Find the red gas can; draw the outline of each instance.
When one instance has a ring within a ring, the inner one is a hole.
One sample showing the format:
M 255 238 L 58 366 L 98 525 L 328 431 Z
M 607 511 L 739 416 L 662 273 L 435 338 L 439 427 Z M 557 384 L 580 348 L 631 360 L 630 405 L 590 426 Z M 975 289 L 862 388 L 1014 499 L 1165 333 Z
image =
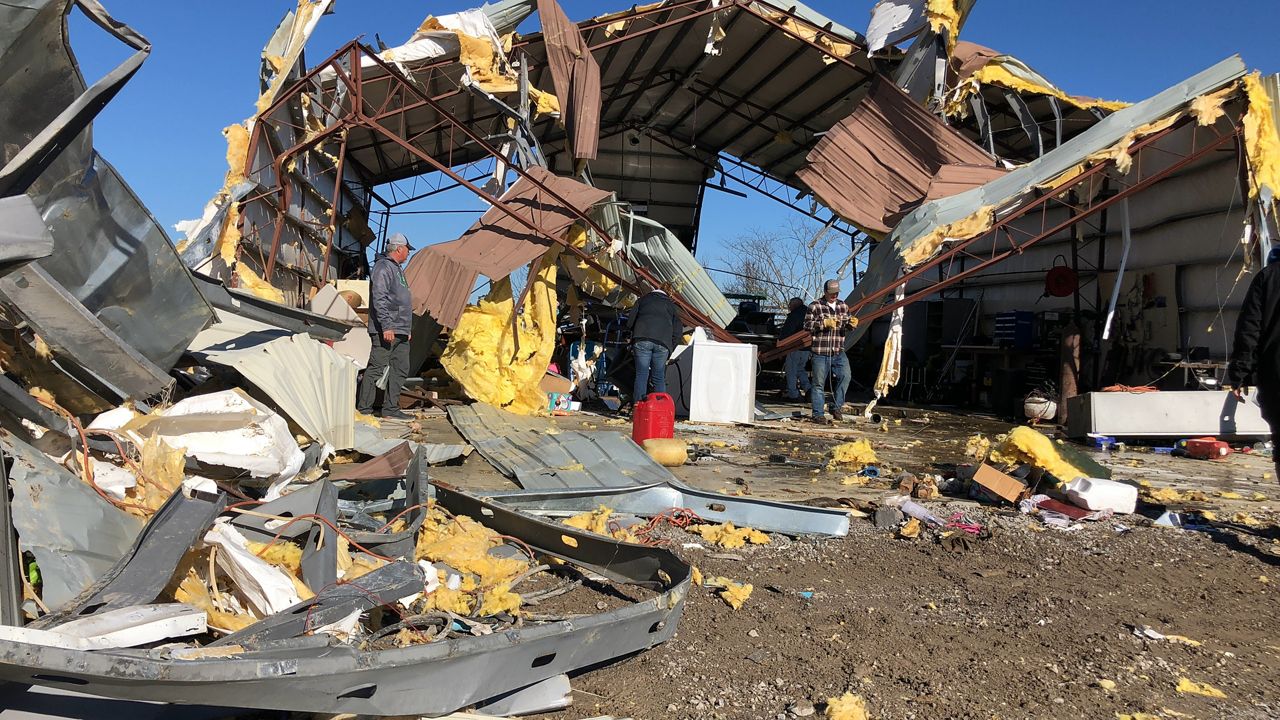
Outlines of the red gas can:
M 644 399 L 636 403 L 633 415 L 633 440 L 638 444 L 643 445 L 644 440 L 651 438 L 674 438 L 674 399 L 667 393 L 651 393 Z
M 1233 453 L 1228 443 L 1209 437 L 1208 438 L 1190 439 L 1185 441 L 1185 450 L 1190 457 L 1201 459 L 1222 459 Z

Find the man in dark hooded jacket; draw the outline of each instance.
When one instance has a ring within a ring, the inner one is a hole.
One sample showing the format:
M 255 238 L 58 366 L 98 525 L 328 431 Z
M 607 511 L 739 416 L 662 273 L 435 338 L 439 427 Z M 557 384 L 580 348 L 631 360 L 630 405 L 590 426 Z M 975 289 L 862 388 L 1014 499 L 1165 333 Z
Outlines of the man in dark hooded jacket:
M 1263 416 L 1270 426 L 1274 439 L 1280 418 L 1280 327 L 1276 327 L 1280 320 L 1280 247 L 1271 251 L 1267 266 L 1256 274 L 1249 287 L 1237 320 L 1231 360 L 1228 368 L 1227 381 L 1240 402 L 1245 402 L 1249 387 L 1257 387 L 1256 395 Z M 1280 478 L 1280 453 L 1275 458 L 1278 478 Z

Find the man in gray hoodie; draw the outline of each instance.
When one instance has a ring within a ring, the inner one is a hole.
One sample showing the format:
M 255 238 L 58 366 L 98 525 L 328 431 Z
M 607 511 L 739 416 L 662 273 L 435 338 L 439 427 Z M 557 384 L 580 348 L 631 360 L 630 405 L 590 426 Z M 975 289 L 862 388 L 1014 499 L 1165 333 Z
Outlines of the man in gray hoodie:
M 371 271 L 370 284 L 370 306 L 368 329 L 372 337 L 372 350 L 357 394 L 357 410 L 364 414 L 372 414 L 380 380 L 386 375 L 381 415 L 387 418 L 405 419 L 409 417 L 399 409 L 398 401 L 409 366 L 413 301 L 402 266 L 406 261 L 412 248 L 403 234 L 396 233 L 387 240 L 385 254 L 377 256 Z

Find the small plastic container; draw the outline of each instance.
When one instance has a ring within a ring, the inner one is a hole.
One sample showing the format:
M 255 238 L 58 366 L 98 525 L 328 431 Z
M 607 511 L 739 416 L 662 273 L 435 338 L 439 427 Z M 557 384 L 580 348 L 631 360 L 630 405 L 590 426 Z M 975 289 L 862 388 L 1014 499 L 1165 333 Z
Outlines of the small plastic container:
M 662 438 L 669 439 L 674 437 L 675 410 L 673 398 L 667 393 L 651 393 L 644 399 L 636 403 L 633 415 L 633 426 L 632 437 L 636 443 L 643 446 L 645 439 Z
M 1067 497 L 1073 504 L 1091 511 L 1111 510 L 1118 514 L 1132 514 L 1135 510 L 1139 490 L 1133 486 L 1112 480 L 1093 478 L 1079 478 L 1068 483 L 1065 488 Z

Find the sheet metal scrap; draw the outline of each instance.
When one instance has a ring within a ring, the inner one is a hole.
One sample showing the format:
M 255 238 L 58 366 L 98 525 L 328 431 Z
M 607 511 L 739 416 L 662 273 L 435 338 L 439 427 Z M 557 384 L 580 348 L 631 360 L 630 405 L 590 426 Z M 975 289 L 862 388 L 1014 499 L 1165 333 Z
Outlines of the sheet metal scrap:
M 618 510 L 649 517 L 677 507 L 689 508 L 706 519 L 787 534 L 844 536 L 848 533 L 849 519 L 844 512 L 700 491 L 682 484 L 668 469 L 658 464 L 629 438 L 615 432 L 559 431 L 550 420 L 517 416 L 479 402 L 468 406 L 450 406 L 449 417 L 461 434 L 500 472 L 516 480 L 526 492 L 492 493 L 487 495 L 528 511 L 581 512 L 593 510 L 602 503 Z
M 438 715 L 652 647 L 673 636 L 690 583 L 690 567 L 666 550 L 623 543 L 542 520 L 450 487 L 439 486 L 436 501 L 451 514 L 468 516 L 494 531 L 519 538 L 536 552 L 556 557 L 619 582 L 652 588 L 660 593 L 650 599 L 597 615 L 513 628 L 498 634 L 468 637 L 392 649 L 367 651 L 322 635 L 295 637 L 299 616 L 306 622 L 306 612 L 288 613 L 266 620 L 266 624 L 239 637 L 247 643 L 206 648 L 162 648 L 81 651 L 6 641 L 0 643 L 0 679 L 87 692 L 108 697 L 289 711 L 391 715 Z M 368 581 L 362 577 L 334 591 L 363 607 L 371 601 L 368 592 L 349 592 Z M 380 602 L 409 588 L 387 586 Z M 415 575 L 417 566 L 401 563 Z

